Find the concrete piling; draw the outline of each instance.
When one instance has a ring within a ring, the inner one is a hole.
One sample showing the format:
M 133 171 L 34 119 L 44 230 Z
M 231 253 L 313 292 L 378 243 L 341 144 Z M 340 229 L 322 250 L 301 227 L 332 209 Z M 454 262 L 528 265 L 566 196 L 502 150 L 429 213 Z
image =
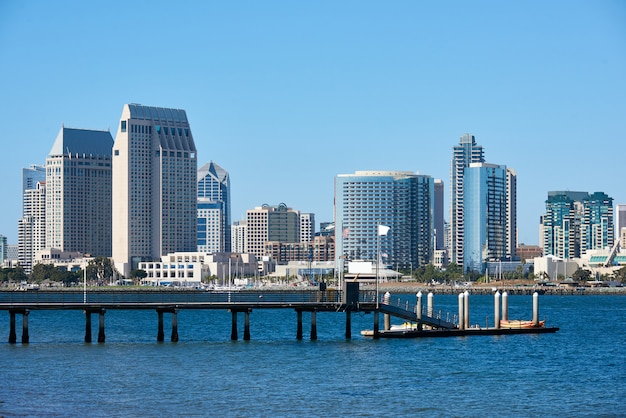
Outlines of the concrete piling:
M 346 321 L 345 338 L 347 339 L 351 339 L 351 312 L 348 308 L 346 311 Z
M 501 295 L 499 291 L 496 291 L 494 295 L 494 327 L 497 329 L 501 328 L 500 327 L 500 310 L 501 308 L 500 303 Z
M 158 327 L 157 338 L 157 342 L 163 342 L 164 340 L 163 316 L 163 311 L 161 310 L 157 310 L 158 318 Z
M 23 323 L 22 336 L 22 341 L 21 339 L 22 344 L 28 344 L 29 342 L 29 337 L 28 320 L 29 310 L 25 309 L 22 314 Z
M 508 320 L 508 294 L 505 290 L 502 294 L 502 320 Z
M 172 326 L 171 341 L 174 342 L 178 342 L 179 338 L 178 331 L 178 326 L 177 315 L 178 311 L 179 310 L 175 309 L 171 312 L 172 316 Z
M 469 297 L 469 291 L 465 291 L 464 294 L 464 328 L 467 329 L 470 327 L 470 318 Z
M 232 319 L 231 326 L 231 340 L 234 341 L 238 340 L 237 319 L 237 311 L 233 310 L 231 310 L 231 315 Z
M 432 317 L 433 315 L 434 301 L 434 296 L 432 292 L 429 292 L 427 296 L 427 313 L 429 317 Z
M 391 327 L 391 319 L 389 314 L 384 314 L 384 330 L 389 330 Z M 390 292 L 386 292 L 383 299 L 383 303 L 389 305 L 390 303 L 391 296 Z
M 465 298 L 463 293 L 458 294 L 458 327 L 461 331 L 465 329 L 464 313 L 464 300 Z
M 316 315 L 316 311 L 314 310 L 312 311 L 311 312 L 311 334 L 310 339 L 313 340 L 317 340 L 317 332 Z
M 92 338 L 91 313 L 88 309 L 84 311 L 85 317 L 85 333 L 84 342 L 86 343 L 90 343 L 92 342 Z
M 533 292 L 533 317 L 532 321 L 534 326 L 538 326 L 539 322 L 538 303 L 538 296 L 539 296 L 537 292 Z
M 98 343 L 104 343 L 105 341 L 105 318 L 104 316 L 106 311 L 105 309 L 101 309 L 99 313 L 99 326 L 98 339 Z
M 303 339 L 303 334 L 302 315 L 302 310 L 298 309 L 297 311 L 296 309 L 297 315 L 297 333 L 296 337 L 298 341 Z
M 247 309 L 249 310 L 244 311 L 244 338 L 243 336 L 244 341 L 249 341 L 250 339 L 250 312 L 251 310 Z

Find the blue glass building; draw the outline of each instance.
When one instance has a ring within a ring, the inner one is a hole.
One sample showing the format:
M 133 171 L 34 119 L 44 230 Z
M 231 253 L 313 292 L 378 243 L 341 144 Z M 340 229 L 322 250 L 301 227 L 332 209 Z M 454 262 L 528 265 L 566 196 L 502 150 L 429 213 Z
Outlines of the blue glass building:
M 335 177 L 335 235 L 336 257 L 345 261 L 354 260 L 376 261 L 376 255 L 378 243 L 378 224 L 390 227 L 388 234 L 379 238 L 383 263 L 401 268 L 424 266 L 432 261 L 434 245 L 434 180 L 430 176 L 398 171 L 358 171 L 353 174 L 341 174 Z
M 228 172 L 212 161 L 202 166 L 198 171 L 197 182 L 198 212 L 197 229 L 197 251 L 210 253 L 231 251 L 231 223 L 230 182 Z
M 472 272 L 484 273 L 487 261 L 502 261 L 511 256 L 507 254 L 507 247 L 508 215 L 509 211 L 507 193 L 507 170 L 505 166 L 483 163 L 472 163 L 464 171 L 464 253 L 463 266 L 465 272 Z

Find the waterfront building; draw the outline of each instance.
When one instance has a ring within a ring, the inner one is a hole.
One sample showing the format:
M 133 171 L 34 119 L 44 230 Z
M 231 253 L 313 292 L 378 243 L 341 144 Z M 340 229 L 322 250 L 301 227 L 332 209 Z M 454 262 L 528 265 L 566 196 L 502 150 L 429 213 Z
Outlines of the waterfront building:
M 112 247 L 111 232 L 111 159 L 113 140 L 109 131 L 74 129 L 62 127 L 50 151 L 46 161 L 46 218 L 45 247 L 53 248 L 69 252 L 79 252 L 96 256 L 111 256 Z
M 231 230 L 232 246 L 233 252 L 238 253 L 244 253 L 247 247 L 246 243 L 247 229 L 247 223 L 245 219 L 240 221 L 235 221 L 232 223 Z
M 461 137 L 458 145 L 454 146 L 453 151 L 453 157 L 451 163 L 450 198 L 450 242 L 449 253 L 450 261 L 459 265 L 463 265 L 464 237 L 465 220 L 464 213 L 464 177 L 465 169 L 472 163 L 480 163 L 485 162 L 483 147 L 478 145 L 473 134 L 464 134 Z
M 37 251 L 45 247 L 46 239 L 46 181 L 38 181 L 33 189 L 28 189 L 24 192 L 23 199 L 23 214 L 22 218 L 18 220 L 18 250 L 17 259 L 19 264 L 24 270 L 29 275 L 34 265 L 34 258 Z
M 197 236 L 197 251 L 209 253 L 216 252 L 230 252 L 232 245 L 231 239 L 230 190 L 230 182 L 228 172 L 212 161 L 202 166 L 198 171 L 197 186 L 198 199 Z
M 266 255 L 266 243 L 269 241 L 285 243 L 300 243 L 300 212 L 296 210 L 289 208 L 283 203 L 276 206 L 270 206 L 266 204 L 251 210 L 247 210 L 246 217 L 247 232 L 246 237 L 246 253 L 250 253 L 259 258 Z
M 508 249 L 509 241 L 508 231 L 514 230 L 516 226 L 509 226 L 510 214 L 513 211 L 509 209 L 510 200 L 507 192 L 516 186 L 509 184 L 509 171 L 505 166 L 483 163 L 471 163 L 464 171 L 464 257 L 463 267 L 465 272 L 471 272 L 485 273 L 486 262 L 503 261 L 510 261 L 512 257 Z
M 589 250 L 599 250 L 608 248 L 613 246 L 614 242 L 614 234 L 613 199 L 604 193 L 600 192 L 595 192 L 583 200 L 583 218 L 581 224 L 581 254 Z
M 345 265 L 347 261 L 358 260 L 376 262 L 378 249 L 383 263 L 406 269 L 422 266 L 432 262 L 434 247 L 434 181 L 432 177 L 404 171 L 357 171 L 353 174 L 340 174 L 335 177 L 335 254 L 336 262 Z M 385 236 L 379 235 L 379 225 L 390 227 Z
M 257 276 L 258 263 L 256 258 L 250 254 L 224 253 L 215 253 L 211 254 L 200 252 L 175 252 L 160 257 L 160 261 L 139 262 L 139 268 L 147 272 L 147 277 L 141 280 L 142 285 L 159 286 L 194 287 L 211 284 L 217 286 L 227 286 L 236 284 L 240 280 Z
M 141 261 L 154 261 L 166 254 L 183 251 L 195 251 L 197 247 L 197 162 L 196 149 L 186 112 L 180 109 L 143 106 L 138 104 L 126 104 L 123 108 L 113 148 L 113 206 L 112 215 L 113 257 L 116 269 L 128 278 L 131 270 L 136 269 Z
M 568 259 L 581 257 L 585 252 L 592 250 L 600 250 L 612 247 L 615 243 L 615 232 L 613 218 L 613 199 L 601 192 L 590 194 L 586 192 L 558 191 L 550 191 L 546 203 L 546 213 L 542 216 L 540 230 L 542 234 L 543 254 Z
M 267 241 L 265 247 L 265 255 L 269 256 L 279 264 L 284 264 L 293 261 L 334 261 L 335 255 L 334 237 L 317 235 L 309 242 L 292 243 L 275 241 Z

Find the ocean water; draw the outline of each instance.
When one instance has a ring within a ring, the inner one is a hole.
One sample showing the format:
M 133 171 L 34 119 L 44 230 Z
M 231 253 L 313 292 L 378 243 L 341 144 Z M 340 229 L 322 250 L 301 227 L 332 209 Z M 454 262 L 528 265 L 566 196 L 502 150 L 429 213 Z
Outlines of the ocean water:
M 2 387 L 0 391 L 0 417 L 86 417 L 218 416 L 233 417 L 354 416 L 364 417 L 389 416 L 626 416 L 626 296 L 540 296 L 540 318 L 561 329 L 556 334 L 373 340 L 359 335 L 360 330 L 373 328 L 373 314 L 352 314 L 352 340 L 344 339 L 345 315 L 341 313 L 317 313 L 317 341 L 309 340 L 310 316 L 304 313 L 304 340 L 296 340 L 296 313 L 292 310 L 254 310 L 251 315 L 251 341 L 243 341 L 243 316 L 239 317 L 239 341 L 230 341 L 230 312 L 182 310 L 178 316 L 179 343 L 169 342 L 170 316 L 164 315 L 166 342 L 156 343 L 157 317 L 155 311 L 110 311 L 106 313 L 106 344 L 84 343 L 84 314 L 76 311 L 32 311 L 29 317 L 30 344 L 21 345 L 21 316 L 17 316 L 18 344 L 8 344 L 9 315 L 0 316 L 0 368 Z M 470 296 L 471 322 L 483 326 L 493 317 L 493 296 Z M 532 296 L 509 296 L 509 319 L 532 318 Z M 435 308 L 456 312 L 457 296 L 434 295 Z M 93 315 L 93 339 L 97 338 L 98 315 Z M 413 301 L 413 296 L 393 295 L 394 299 Z

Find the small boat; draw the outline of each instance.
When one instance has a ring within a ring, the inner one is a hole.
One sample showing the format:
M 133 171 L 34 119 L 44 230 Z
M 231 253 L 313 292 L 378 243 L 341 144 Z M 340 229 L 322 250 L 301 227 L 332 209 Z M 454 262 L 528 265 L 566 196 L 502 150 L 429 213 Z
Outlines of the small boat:
M 535 328 L 544 327 L 545 321 L 538 321 L 537 325 L 534 324 L 532 320 L 500 320 L 500 328 L 512 329 L 527 328 Z
M 392 333 L 403 333 L 409 331 L 413 331 L 417 330 L 417 324 L 409 322 L 404 322 L 403 324 L 399 324 L 391 325 L 389 330 L 380 330 L 381 333 L 389 334 Z M 364 336 L 372 337 L 374 333 L 373 330 L 363 330 L 359 333 Z

